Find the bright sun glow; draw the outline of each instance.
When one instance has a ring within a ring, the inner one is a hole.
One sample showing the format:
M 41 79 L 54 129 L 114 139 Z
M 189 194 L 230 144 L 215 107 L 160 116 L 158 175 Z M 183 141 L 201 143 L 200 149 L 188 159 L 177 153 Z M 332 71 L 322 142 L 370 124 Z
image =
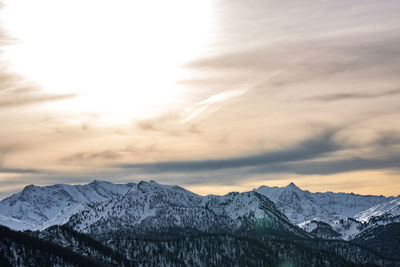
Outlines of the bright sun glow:
M 211 1 L 172 0 L 168 1 L 101 1 L 97 0 L 87 1 L 72 0 L 68 1 L 42 0 L 35 1 L 25 0 L 6 1 L 5 8 L 2 12 L 3 24 L 11 36 L 17 40 L 16 44 L 8 47 L 5 52 L 5 56 L 15 71 L 22 74 L 30 80 L 40 85 L 45 91 L 53 93 L 77 93 L 78 97 L 68 101 L 56 102 L 57 110 L 87 112 L 95 112 L 101 114 L 104 121 L 111 123 L 123 123 L 135 118 L 150 116 L 182 100 L 182 87 L 178 87 L 175 82 L 183 76 L 182 64 L 199 55 L 207 42 L 212 24 L 212 10 Z

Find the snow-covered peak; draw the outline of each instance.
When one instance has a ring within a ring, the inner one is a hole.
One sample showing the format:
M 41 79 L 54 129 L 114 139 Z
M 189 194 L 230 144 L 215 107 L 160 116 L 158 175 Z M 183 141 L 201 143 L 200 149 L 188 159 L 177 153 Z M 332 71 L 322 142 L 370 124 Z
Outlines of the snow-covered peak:
M 89 206 L 72 216 L 68 223 L 69 226 L 79 231 L 96 235 L 100 235 L 116 231 L 123 232 L 131 232 L 144 235 L 156 231 L 167 235 L 170 231 L 193 231 L 208 232 L 220 231 L 224 232 L 247 231 L 262 231 L 268 229 L 276 234 L 282 232 L 303 236 L 307 234 L 291 224 L 284 214 L 277 209 L 274 203 L 264 196 L 254 191 L 239 193 L 232 193 L 222 196 L 209 195 L 201 196 L 177 186 L 162 185 L 154 182 L 146 182 L 142 181 L 123 195 L 98 204 Z
M 381 225 L 400 221 L 400 198 L 368 195 L 360 195 L 352 193 L 335 193 L 331 192 L 321 193 L 312 193 L 306 190 L 302 190 L 292 183 L 284 187 L 269 187 L 265 186 L 259 187 L 256 191 L 270 198 L 277 206 L 289 219 L 293 223 L 308 232 L 323 238 L 341 238 L 347 240 L 353 238 L 362 231 L 377 224 Z
M 72 215 L 85 209 L 86 207 L 113 200 L 115 202 L 121 201 L 120 196 L 127 195 L 127 201 L 133 202 L 151 198 L 153 206 L 162 199 L 168 204 L 179 206 L 180 205 L 201 205 L 204 200 L 199 196 L 181 187 L 160 184 L 153 180 L 149 181 L 142 181 L 138 183 L 116 184 L 106 181 L 94 180 L 86 185 L 75 185 L 57 184 L 49 186 L 42 186 L 28 185 L 22 191 L 7 198 L 0 202 L 0 224 L 5 225 L 17 230 L 29 230 L 43 229 L 52 225 L 66 223 Z
M 57 184 L 49 186 L 42 186 L 28 185 L 22 191 L 7 198 L 0 202 L 0 213 L 3 222 L 10 222 L 22 221 L 27 229 L 32 229 L 32 225 L 39 229 L 44 224 L 51 220 L 57 222 L 53 219 L 61 213 L 67 206 L 71 205 L 75 206 L 84 205 L 91 203 L 98 203 L 119 195 L 125 194 L 133 184 L 121 185 L 123 184 L 113 184 L 108 182 L 96 180 L 86 185 L 75 185 Z M 2 224 L 10 226 L 7 223 Z
M 301 189 L 296 185 L 292 182 L 285 187 L 285 188 L 289 190 L 300 190 L 301 192 Z
M 355 216 L 357 214 L 376 205 L 394 199 L 393 197 L 375 196 L 366 196 L 348 193 L 334 193 L 330 192 L 322 193 L 312 193 L 306 190 L 301 189 L 293 183 L 291 183 L 284 187 L 274 187 L 262 186 L 255 190 L 264 195 L 274 202 L 281 211 L 289 218 L 292 223 L 299 224 L 311 220 L 316 220 L 328 223 L 333 221 Z

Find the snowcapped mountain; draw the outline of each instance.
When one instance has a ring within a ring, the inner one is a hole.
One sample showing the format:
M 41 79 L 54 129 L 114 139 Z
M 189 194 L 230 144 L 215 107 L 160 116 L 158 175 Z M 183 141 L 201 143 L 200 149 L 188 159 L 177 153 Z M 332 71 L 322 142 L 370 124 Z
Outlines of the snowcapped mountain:
M 85 185 L 69 185 L 59 184 L 41 187 L 32 185 L 27 186 L 20 192 L 0 202 L 0 224 L 16 230 L 42 230 L 54 225 L 68 224 L 78 231 L 94 234 L 128 230 L 144 234 L 155 230 L 172 231 L 172 229 L 185 229 L 185 231 L 214 231 L 255 231 L 257 225 L 264 229 L 273 229 L 279 224 L 278 229 L 304 236 L 305 234 L 290 224 L 296 224 L 301 228 L 315 236 L 326 238 L 340 238 L 348 240 L 354 237 L 364 230 L 371 227 L 400 221 L 400 198 L 377 196 L 366 196 L 342 193 L 313 193 L 301 189 L 292 183 L 285 187 L 270 187 L 262 186 L 252 191 L 243 193 L 230 193 L 224 196 L 201 196 L 177 186 L 162 185 L 153 181 L 137 183 L 117 184 L 97 180 Z
M 16 230 L 24 230 L 28 229 L 32 230 L 45 228 L 52 225 L 65 223 L 71 215 L 82 209 L 88 204 L 99 203 L 127 192 L 135 184 L 114 184 L 103 181 L 95 180 L 87 185 L 71 185 L 59 184 L 41 187 L 32 185 L 27 186 L 20 192 L 5 199 L 0 202 L 0 224 L 5 225 Z
M 200 233 L 204 232 L 213 233 L 241 233 L 270 232 L 276 234 L 280 234 L 300 236 L 307 236 L 307 234 L 291 224 L 285 215 L 278 210 L 274 204 L 267 198 L 254 191 L 242 193 L 230 193 L 224 196 L 215 196 L 211 195 L 203 197 L 195 194 L 180 187 L 163 185 L 151 181 L 149 182 L 141 182 L 131 188 L 127 193 L 95 205 L 89 206 L 72 216 L 67 225 L 81 232 L 88 233 L 94 236 L 108 235 L 117 232 L 128 232 L 137 235 L 146 235 L 156 232 L 160 235 L 168 235 L 172 233 Z
M 184 265 L 191 265 L 195 262 L 209 263 L 213 266 L 229 259 L 233 265 L 248 265 L 282 264 L 288 261 L 304 266 L 311 260 L 316 266 L 325 265 L 338 266 L 373 263 L 383 266 L 396 266 L 400 259 L 391 257 L 400 252 L 398 244 L 400 230 L 399 197 L 368 196 L 340 193 L 312 193 L 302 190 L 292 183 L 285 187 L 261 187 L 252 191 L 240 193 L 234 192 L 221 196 L 201 196 L 180 187 L 159 184 L 155 181 L 123 184 L 114 184 L 97 180 L 85 185 L 28 186 L 18 193 L 0 202 L 0 223 L 16 230 L 34 230 L 23 233 L 2 228 L 7 237 L 0 240 L 0 246 L 6 249 L 2 257 L 11 263 L 20 261 L 27 262 L 36 247 L 43 248 L 42 239 L 69 249 L 80 255 L 88 255 L 101 262 L 119 265 L 176 264 L 177 260 Z M 74 261 L 74 257 L 63 258 L 61 254 L 70 253 L 55 246 L 51 255 L 57 262 Z M 223 253 L 212 258 L 206 257 L 216 250 Z M 31 235 L 31 244 L 25 245 L 23 239 Z M 173 256 L 178 249 L 185 251 L 184 255 Z M 245 262 L 241 255 L 252 255 Z M 42 250 L 41 254 L 47 256 L 47 250 Z M 225 246 L 221 250 L 221 241 Z M 12 243 L 12 248 L 6 247 Z
M 289 219 L 292 223 L 296 224 L 304 230 L 318 237 L 328 239 L 338 239 L 351 240 L 364 231 L 380 225 L 385 225 L 391 223 L 400 222 L 400 197 L 388 197 L 367 195 L 367 196 L 350 193 L 335 193 L 331 192 L 321 193 L 312 193 L 306 190 L 302 190 L 293 183 L 285 187 L 272 187 L 262 186 L 255 190 L 266 196 L 276 204 L 279 210 L 283 212 Z
M 352 235 L 347 238 L 349 239 L 359 240 L 363 239 L 368 240 L 372 240 L 379 237 L 384 232 L 388 232 L 388 229 L 400 231 L 400 197 L 397 198 L 375 206 L 360 213 L 355 216 L 358 222 L 361 226 L 356 228 L 359 231 L 353 231 Z
M 371 234 L 377 234 L 389 227 L 381 227 L 390 224 L 400 223 L 400 215 L 399 210 L 400 198 L 395 198 L 397 199 L 387 201 L 387 202 L 379 204 L 356 215 L 352 219 L 351 217 L 339 220 L 329 222 L 329 224 L 315 220 L 310 220 L 297 225 L 302 229 L 319 237 L 331 239 L 340 238 L 346 240 L 352 240 L 359 239 L 368 235 L 368 238 L 372 238 Z
M 285 187 L 273 187 L 261 186 L 255 191 L 267 197 L 276 204 L 278 208 L 287 216 L 292 223 L 296 224 L 300 224 L 307 221 L 314 220 L 320 221 L 328 223 L 350 217 L 356 217 L 354 216 L 376 205 L 384 203 L 390 200 L 394 200 L 394 197 L 390 197 L 366 195 L 367 196 L 350 193 L 335 193 L 331 192 L 321 193 L 320 192 L 312 193 L 306 190 L 302 190 L 293 183 L 291 183 Z
M 242 193 L 230 193 L 224 196 L 201 196 L 177 186 L 162 185 L 153 181 L 127 184 L 115 184 L 96 180 L 86 185 L 66 185 L 60 184 L 42 187 L 31 185 L 27 186 L 20 192 L 0 202 L 0 223 L 16 230 L 41 230 L 54 225 L 67 224 L 77 230 L 95 235 L 118 231 L 132 231 L 138 234 L 145 234 L 156 231 L 172 232 L 177 230 L 189 232 L 239 232 L 272 231 L 300 236 L 308 236 L 305 232 L 292 225 L 285 215 L 276 208 L 275 204 L 266 197 L 254 191 Z

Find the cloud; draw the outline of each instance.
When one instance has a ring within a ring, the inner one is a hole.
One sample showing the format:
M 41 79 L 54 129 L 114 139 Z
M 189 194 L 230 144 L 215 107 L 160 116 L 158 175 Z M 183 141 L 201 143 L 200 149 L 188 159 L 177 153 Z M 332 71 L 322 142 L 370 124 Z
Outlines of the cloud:
M 8 66 L 4 60 L 0 58 L 0 109 L 43 103 L 43 102 L 56 101 L 75 97 L 77 94 L 51 94 L 43 92 L 40 88 L 31 82 L 27 81 L 24 77 L 8 70 Z M 10 38 L 4 29 L 0 28 L 0 57 L 2 53 L 1 47 L 13 44 L 14 40 Z
M 8 154 L 18 152 L 23 146 L 22 144 L 18 143 L 10 142 L 9 140 L 5 139 L 1 140 L 0 141 L 0 168 L 1 168 L 5 159 Z
M 39 93 L 34 95 L 30 93 L 21 93 L 17 91 L 11 91 L 6 94 L 0 95 L 1 98 L 0 103 L 0 108 L 5 108 L 35 104 L 39 104 L 44 102 L 55 101 L 71 98 L 75 97 L 77 94 L 41 94 Z M 36 90 L 32 89 L 32 93 Z
M 308 175 L 312 175 L 316 174 L 323 175 L 340 173 L 356 171 L 363 170 L 370 170 L 385 169 L 389 168 L 396 169 L 400 172 L 400 168 L 399 164 L 400 160 L 400 153 L 390 155 L 380 158 L 368 158 L 356 157 L 346 158 L 339 160 L 318 161 L 310 162 L 293 163 L 289 164 L 284 164 L 280 166 L 272 166 L 269 172 L 273 171 L 282 172 L 284 168 L 288 172 L 292 172 L 297 174 Z M 265 169 L 262 171 L 266 171 Z
M 180 110 L 167 113 L 160 116 L 151 118 L 138 120 L 134 120 L 134 128 L 146 132 L 153 132 L 154 134 L 172 136 L 174 137 L 186 135 L 200 134 L 201 132 L 198 127 L 195 123 L 189 123 L 191 117 L 185 117 L 184 110 Z M 197 115 L 194 112 L 193 117 Z
M 200 115 L 207 116 L 218 110 L 218 108 L 217 104 L 227 101 L 240 96 L 250 89 L 244 89 L 242 90 L 230 90 L 215 94 L 195 104 L 194 107 L 188 109 L 192 111 L 188 113 L 190 114 L 184 118 L 182 122 L 186 123 L 200 116 Z
M 318 101 L 325 102 L 330 102 L 343 100 L 360 99 L 367 99 L 381 97 L 391 96 L 395 96 L 400 94 L 400 89 L 395 89 L 397 90 L 391 90 L 382 92 L 374 93 L 340 93 L 323 95 L 306 98 L 304 100 Z
M 169 132 L 175 127 L 171 127 L 180 117 L 179 113 L 174 111 L 170 111 L 159 116 L 151 118 L 138 120 L 134 120 L 134 124 L 140 129 L 144 131 L 158 131 L 162 132 L 165 131 Z
M 396 146 L 400 145 L 400 140 L 396 133 L 384 133 L 370 143 L 375 152 L 364 156 L 355 156 L 343 155 L 332 157 L 329 155 L 352 147 L 357 148 L 356 144 L 351 144 L 341 141 L 335 140 L 335 135 L 340 129 L 331 129 L 304 140 L 297 144 L 274 151 L 267 152 L 255 155 L 249 155 L 240 157 L 211 160 L 197 160 L 162 162 L 139 164 L 124 164 L 113 166 L 121 169 L 130 170 L 137 174 L 156 174 L 164 176 L 169 174 L 182 175 L 187 178 L 180 177 L 185 183 L 194 184 L 205 182 L 219 181 L 218 182 L 239 180 L 254 175 L 264 175 L 284 173 L 288 174 L 309 175 L 326 175 L 363 170 L 396 169 L 400 170 L 400 153 L 396 151 L 388 151 L 385 147 L 389 142 L 391 146 Z M 195 179 L 192 177 L 199 177 Z
M 356 34 L 352 36 L 334 36 L 324 37 L 316 36 L 309 38 L 289 41 L 265 47 L 249 48 L 245 47 L 239 48 L 236 51 L 200 59 L 188 63 L 187 67 L 200 70 L 206 69 L 226 71 L 224 78 L 237 76 L 241 72 L 250 75 L 271 73 L 280 70 L 284 70 L 281 74 L 270 82 L 281 85 L 298 81 L 313 80 L 323 78 L 337 74 L 350 73 L 360 76 L 359 71 L 384 74 L 395 75 L 395 70 L 399 70 L 400 52 L 399 44 L 400 38 L 394 33 L 390 31 L 385 33 L 379 32 Z M 371 77 L 364 77 L 370 79 Z
M 106 151 L 96 152 L 85 152 L 77 153 L 73 155 L 63 158 L 64 161 L 74 162 L 85 161 L 90 161 L 98 159 L 107 160 L 113 160 L 118 159 L 122 157 L 121 151 L 104 150 Z
M 87 164 L 89 165 L 96 161 L 101 162 L 113 162 L 126 159 L 132 158 L 132 156 L 136 156 L 142 159 L 144 155 L 151 154 L 155 154 L 159 152 L 159 148 L 153 143 L 148 144 L 130 144 L 120 148 L 113 148 L 105 150 L 97 151 L 86 151 L 77 153 L 61 158 L 62 162 L 72 163 Z M 105 166 L 99 166 L 100 168 Z
M 383 132 L 380 132 L 377 137 L 373 142 L 374 145 L 378 147 L 385 148 L 385 149 L 389 147 L 390 148 L 396 148 L 396 145 L 400 145 L 400 136 L 398 132 L 396 131 L 387 131 Z
M 399 36 L 400 20 L 396 13 L 400 7 L 397 1 L 389 1 L 384 5 L 375 2 L 355 1 L 351 2 L 338 0 L 332 2 L 310 1 L 304 4 L 301 0 L 288 3 L 279 3 L 271 1 L 256 1 L 251 3 L 223 1 L 217 10 L 221 33 L 218 45 L 221 50 L 188 63 L 187 67 L 202 73 L 210 72 L 209 81 L 205 78 L 191 81 L 194 85 L 207 86 L 219 85 L 232 81 L 247 80 L 279 70 L 281 74 L 270 80 L 269 87 L 275 86 L 287 91 L 287 86 L 307 82 L 318 82 L 318 85 L 313 84 L 306 89 L 302 88 L 301 94 L 316 91 L 325 91 L 331 86 L 335 86 L 338 94 L 344 89 L 349 95 L 362 89 L 367 93 L 384 91 L 399 83 L 398 73 L 400 72 L 400 40 Z M 371 84 L 379 83 L 372 89 L 362 85 L 371 81 Z M 190 84 L 189 79 L 185 84 Z
M 248 90 L 230 90 L 232 91 L 227 91 L 213 95 L 204 100 L 197 103 L 197 105 L 212 104 L 222 102 L 241 95 L 247 91 Z
M 301 142 L 291 147 L 282 148 L 281 150 L 274 151 L 248 156 L 214 160 L 186 161 L 162 162 L 156 163 L 134 164 L 124 164 L 118 165 L 115 167 L 142 170 L 146 172 L 154 173 L 171 172 L 206 171 L 224 169 L 240 168 L 247 167 L 265 165 L 280 162 L 286 162 L 309 159 L 321 156 L 328 153 L 340 150 L 343 146 L 335 142 L 333 137 L 337 130 L 328 130 L 323 133 Z
M 42 103 L 45 102 L 61 100 L 75 97 L 77 94 L 52 94 L 46 93 L 32 83 L 27 81 L 26 79 L 21 76 L 14 73 L 10 72 L 3 66 L 0 70 L 0 108 L 2 109 Z
M 28 169 L 12 168 L 4 168 L 0 167 L 0 173 L 43 173 L 43 171 L 38 169 Z

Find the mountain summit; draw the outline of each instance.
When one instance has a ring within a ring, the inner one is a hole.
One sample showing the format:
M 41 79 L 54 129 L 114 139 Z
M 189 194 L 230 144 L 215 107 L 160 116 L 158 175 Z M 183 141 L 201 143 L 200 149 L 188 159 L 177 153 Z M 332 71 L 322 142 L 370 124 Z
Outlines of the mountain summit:
M 294 182 L 289 182 L 291 183 L 287 185 L 286 188 L 299 189 L 300 189 L 300 188 L 296 186 Z

